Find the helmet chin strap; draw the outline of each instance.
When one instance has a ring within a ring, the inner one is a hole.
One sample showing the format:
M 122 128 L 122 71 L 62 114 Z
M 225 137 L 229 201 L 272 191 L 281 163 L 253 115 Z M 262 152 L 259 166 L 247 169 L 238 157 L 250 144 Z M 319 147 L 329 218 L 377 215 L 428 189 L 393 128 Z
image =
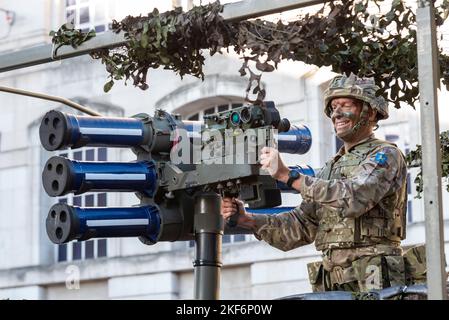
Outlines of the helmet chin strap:
M 370 121 L 369 120 L 369 104 L 364 102 L 363 107 L 361 113 L 359 117 L 359 121 L 351 128 L 342 133 L 338 134 L 336 133 L 339 138 L 345 141 L 346 140 L 352 140 L 360 129 L 365 126 L 369 125 Z M 333 115 L 332 114 L 332 118 L 337 117 L 344 117 L 354 121 L 358 118 L 357 117 L 354 113 L 350 112 L 344 112 Z M 337 131 L 334 128 L 335 132 Z

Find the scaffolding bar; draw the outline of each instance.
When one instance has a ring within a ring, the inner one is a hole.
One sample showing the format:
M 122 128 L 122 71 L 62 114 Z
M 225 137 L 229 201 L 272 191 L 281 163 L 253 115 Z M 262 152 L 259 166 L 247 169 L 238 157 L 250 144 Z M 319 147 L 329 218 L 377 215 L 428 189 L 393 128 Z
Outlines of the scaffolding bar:
M 0 55 L 0 73 L 51 62 L 83 55 L 100 48 L 110 48 L 122 46 L 126 43 L 123 32 L 117 34 L 111 31 L 108 31 L 95 37 L 84 43 L 75 49 L 70 46 L 62 46 L 57 51 L 57 55 L 53 58 L 53 44 L 47 44 L 15 51 Z M 279 0 L 275 1 L 269 0 L 246 0 L 224 5 L 222 16 L 227 20 L 238 21 L 265 15 L 327 2 L 326 0 Z
M 439 68 L 435 21 L 433 1 L 418 0 L 417 19 L 417 34 L 418 56 L 420 99 L 422 154 L 423 187 L 425 220 L 427 272 L 428 300 L 442 300 L 447 299 L 444 247 L 444 224 L 442 210 L 441 157 L 440 146 L 437 89 L 439 85 Z
M 93 110 L 83 106 L 75 102 L 65 98 L 40 93 L 24 90 L 4 86 L 0 86 L 0 92 L 5 92 L 9 93 L 32 97 L 45 100 L 61 103 L 78 110 L 84 113 L 88 114 L 92 116 L 102 116 L 101 114 Z
M 305 7 L 327 2 L 326 0 L 279 0 L 275 1 L 271 0 L 246 0 L 229 4 L 225 4 L 222 15 L 225 20 L 234 21 L 244 20 L 261 16 Z

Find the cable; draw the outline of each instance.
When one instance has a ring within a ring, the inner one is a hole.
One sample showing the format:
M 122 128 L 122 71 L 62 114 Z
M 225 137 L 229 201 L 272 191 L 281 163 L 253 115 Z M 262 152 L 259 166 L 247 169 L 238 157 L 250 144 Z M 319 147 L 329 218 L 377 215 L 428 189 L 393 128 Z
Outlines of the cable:
M 65 98 L 39 93 L 24 90 L 8 87 L 0 86 L 0 91 L 21 95 L 32 97 L 40 99 L 58 102 L 73 108 L 92 116 L 102 116 L 102 114 L 81 105 Z

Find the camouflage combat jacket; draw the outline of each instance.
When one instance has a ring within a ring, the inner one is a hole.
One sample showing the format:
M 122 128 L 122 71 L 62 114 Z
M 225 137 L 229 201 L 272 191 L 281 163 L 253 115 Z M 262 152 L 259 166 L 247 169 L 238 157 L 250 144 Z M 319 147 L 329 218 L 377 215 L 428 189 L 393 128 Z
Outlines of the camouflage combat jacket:
M 338 260 L 350 263 L 359 257 L 367 254 L 362 251 L 354 256 L 354 250 L 339 250 L 358 248 L 398 248 L 401 240 L 405 238 L 406 206 L 406 181 L 407 171 L 404 156 L 396 145 L 371 137 L 352 147 L 346 154 L 344 147 L 325 166 L 315 177 L 303 176 L 301 181 L 300 192 L 303 199 L 302 203 L 292 211 L 274 215 L 255 215 L 256 224 L 255 237 L 285 251 L 314 242 L 317 250 L 323 251 L 325 256 L 328 251 L 347 252 L 347 256 L 339 254 Z

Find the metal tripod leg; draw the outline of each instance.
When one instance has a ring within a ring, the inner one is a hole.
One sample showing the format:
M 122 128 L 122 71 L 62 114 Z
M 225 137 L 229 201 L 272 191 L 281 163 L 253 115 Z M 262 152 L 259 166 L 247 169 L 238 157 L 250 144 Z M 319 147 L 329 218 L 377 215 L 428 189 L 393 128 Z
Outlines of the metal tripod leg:
M 217 193 L 205 193 L 197 196 L 195 200 L 194 230 L 195 234 L 194 288 L 194 298 L 202 300 L 215 300 L 219 299 L 220 282 L 220 272 L 222 264 L 221 259 L 222 254 L 221 249 L 224 224 L 223 219 L 220 213 L 221 207 L 221 199 Z

